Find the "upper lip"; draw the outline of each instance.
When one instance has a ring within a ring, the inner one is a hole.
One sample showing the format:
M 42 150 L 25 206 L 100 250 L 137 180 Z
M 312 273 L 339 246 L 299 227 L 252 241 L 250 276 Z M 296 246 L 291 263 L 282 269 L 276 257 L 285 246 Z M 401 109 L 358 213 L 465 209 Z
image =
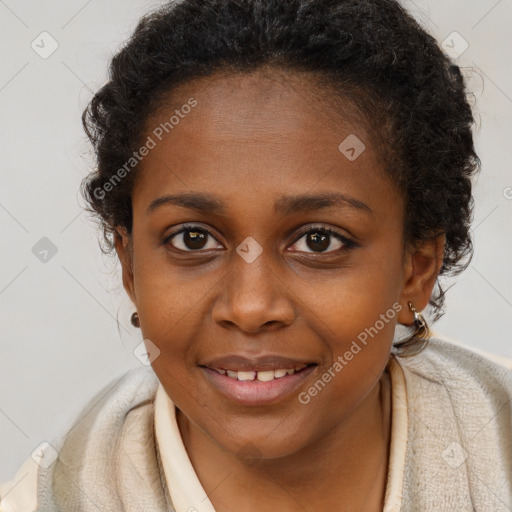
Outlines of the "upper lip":
M 247 357 L 233 354 L 212 359 L 200 365 L 216 369 L 222 369 L 238 371 L 257 371 L 298 368 L 310 364 L 317 364 L 310 360 L 290 358 L 272 354 L 267 354 L 256 357 Z

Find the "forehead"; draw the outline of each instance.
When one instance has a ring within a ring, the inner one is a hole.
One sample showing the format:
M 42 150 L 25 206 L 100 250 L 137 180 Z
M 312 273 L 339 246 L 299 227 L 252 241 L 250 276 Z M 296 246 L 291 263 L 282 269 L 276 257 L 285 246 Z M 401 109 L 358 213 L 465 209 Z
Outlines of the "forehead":
M 281 196 L 284 188 L 293 193 L 303 192 L 320 186 L 324 189 L 338 188 L 350 195 L 368 195 L 354 185 L 371 185 L 376 191 L 376 180 L 386 180 L 379 156 L 354 105 L 334 94 L 332 90 L 320 88 L 310 74 L 260 71 L 246 74 L 218 74 L 190 81 L 174 89 L 159 109 L 147 118 L 143 140 L 150 136 L 156 144 L 139 164 L 137 181 L 133 195 L 134 203 L 143 199 L 146 206 L 164 192 L 197 190 L 221 192 L 226 196 L 246 193 L 248 197 L 255 193 L 271 195 L 273 190 Z M 348 139 L 358 152 L 364 148 L 356 160 L 350 160 L 340 147 Z M 191 104 L 191 100 L 197 104 L 191 109 L 182 107 Z
M 158 110 L 149 116 L 146 122 L 146 132 L 150 132 L 157 126 L 169 119 L 169 114 L 183 106 L 192 97 L 198 101 L 198 108 L 194 108 L 193 117 L 197 124 L 189 132 L 196 130 L 200 121 L 202 135 L 215 134 L 216 139 L 250 136 L 255 137 L 262 131 L 270 135 L 280 134 L 282 138 L 289 136 L 312 139 L 322 139 L 325 131 L 340 130 L 340 125 L 348 122 L 361 133 L 366 132 L 362 118 L 355 106 L 347 97 L 342 97 L 332 86 L 320 85 L 321 76 L 312 72 L 285 71 L 271 67 L 264 67 L 255 71 L 246 73 L 225 72 L 221 71 L 209 76 L 191 80 L 175 88 L 166 96 Z M 186 131 L 186 126 L 174 131 Z

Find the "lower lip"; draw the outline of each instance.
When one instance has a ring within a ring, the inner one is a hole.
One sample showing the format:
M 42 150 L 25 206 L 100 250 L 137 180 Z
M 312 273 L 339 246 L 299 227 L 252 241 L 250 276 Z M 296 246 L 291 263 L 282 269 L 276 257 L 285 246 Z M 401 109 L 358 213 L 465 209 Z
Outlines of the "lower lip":
M 313 365 L 305 368 L 299 372 L 269 381 L 241 381 L 221 374 L 211 368 L 201 367 L 209 382 L 224 395 L 241 405 L 267 405 L 278 401 L 286 397 L 296 391 L 315 370 L 317 366 Z

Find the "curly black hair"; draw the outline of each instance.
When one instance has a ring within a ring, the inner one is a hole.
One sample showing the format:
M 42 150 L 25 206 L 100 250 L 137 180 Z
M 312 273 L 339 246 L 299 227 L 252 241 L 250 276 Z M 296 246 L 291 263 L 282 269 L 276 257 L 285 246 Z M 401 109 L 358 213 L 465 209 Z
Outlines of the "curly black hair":
M 375 137 L 387 171 L 404 195 L 406 204 L 404 240 L 410 246 L 442 233 L 447 237 L 440 276 L 459 273 L 469 264 L 473 249 L 469 230 L 472 219 L 473 204 L 471 176 L 480 169 L 480 161 L 474 150 L 472 127 L 474 120 L 461 70 L 441 49 L 435 41 L 396 0 L 180 0 L 169 2 L 143 16 L 126 44 L 113 56 L 109 68 L 109 81 L 95 94 L 81 116 L 84 129 L 94 148 L 98 167 L 82 181 L 82 194 L 88 204 L 86 209 L 96 215 L 103 232 L 102 252 L 114 252 L 115 226 L 122 226 L 131 234 L 132 222 L 131 193 L 138 166 L 115 187 L 107 186 L 140 145 L 148 116 L 165 103 L 166 96 L 177 86 L 193 79 L 219 73 L 245 73 L 270 66 L 284 72 L 310 73 L 318 84 L 352 103 Z M 437 320 L 443 313 L 444 291 L 437 281 L 437 289 L 429 301 Z

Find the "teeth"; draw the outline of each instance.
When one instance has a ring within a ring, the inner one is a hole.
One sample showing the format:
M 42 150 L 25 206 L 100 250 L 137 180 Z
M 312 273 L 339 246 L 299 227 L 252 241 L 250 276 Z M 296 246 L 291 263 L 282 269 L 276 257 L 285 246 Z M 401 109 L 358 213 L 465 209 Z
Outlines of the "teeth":
M 268 371 L 261 371 L 257 372 L 257 380 L 262 381 L 270 381 L 274 379 L 275 372 L 272 370 Z
M 252 381 L 256 380 L 264 382 L 271 381 L 271 380 L 281 378 L 287 375 L 291 375 L 301 370 L 307 366 L 306 364 L 299 367 L 290 369 L 282 369 L 259 371 L 239 371 L 219 369 L 215 369 L 219 374 L 228 376 L 228 377 L 242 381 Z
M 237 373 L 238 380 L 254 380 L 256 373 L 255 371 L 239 371 L 233 373 Z

